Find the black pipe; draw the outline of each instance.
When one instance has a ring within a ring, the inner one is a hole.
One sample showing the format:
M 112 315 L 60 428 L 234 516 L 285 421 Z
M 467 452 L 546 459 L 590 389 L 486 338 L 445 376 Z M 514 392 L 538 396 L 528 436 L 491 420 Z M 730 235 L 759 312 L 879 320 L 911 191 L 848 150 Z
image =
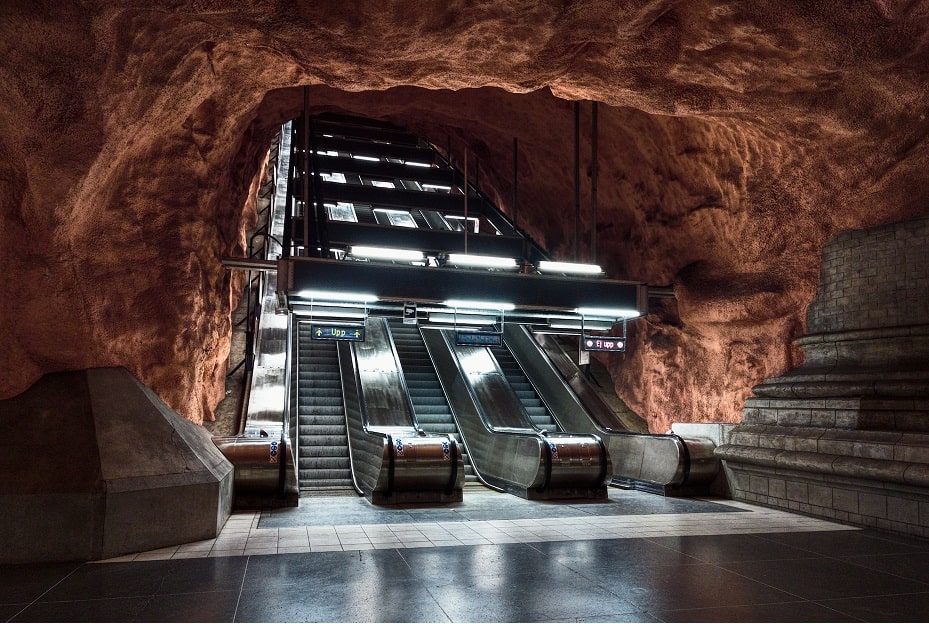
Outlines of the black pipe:
M 580 223 L 580 141 L 579 137 L 580 127 L 580 102 L 574 101 L 574 144 L 575 210 L 574 251 L 574 261 L 577 262 L 579 253 Z
M 590 230 L 591 241 L 590 244 L 590 262 L 596 265 L 597 251 L 597 194 L 598 172 L 598 102 L 592 101 L 592 108 L 591 135 L 591 207 Z
M 309 86 L 304 86 L 304 101 L 302 122 L 303 138 L 303 163 L 302 192 L 304 220 L 304 231 L 303 235 L 304 249 L 304 255 L 309 256 L 309 247 L 311 243 L 316 237 L 316 233 L 314 230 L 314 238 L 310 237 L 310 217 L 309 213 L 310 197 L 309 182 L 310 184 L 310 136 L 309 113 Z
M 518 140 L 516 136 L 513 139 L 513 204 L 512 208 L 514 229 L 518 229 Z

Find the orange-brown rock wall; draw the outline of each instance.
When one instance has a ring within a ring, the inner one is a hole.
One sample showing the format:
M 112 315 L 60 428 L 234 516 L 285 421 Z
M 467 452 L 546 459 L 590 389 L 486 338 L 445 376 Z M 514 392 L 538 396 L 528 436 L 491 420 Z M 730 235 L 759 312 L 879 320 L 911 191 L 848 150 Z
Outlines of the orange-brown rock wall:
M 666 302 L 634 327 L 632 349 L 609 362 L 619 394 L 660 432 L 673 420 L 735 420 L 752 384 L 798 363 L 789 341 L 803 331 L 803 314 L 816 286 L 819 247 L 834 231 L 892 221 L 929 210 L 927 2 L 782 2 L 411 2 L 159 2 L 155 3 L 49 2 L 13 2 L 0 9 L 0 257 L 5 275 L 0 327 L 8 341 L 0 357 L 0 398 L 16 395 L 47 371 L 123 364 L 194 422 L 209 417 L 222 392 L 236 280 L 219 262 L 224 255 L 240 255 L 255 212 L 248 199 L 272 133 L 302 107 L 302 85 L 310 85 L 314 111 L 332 107 L 394 120 L 428 137 L 460 160 L 465 144 L 480 164 L 481 182 L 511 211 L 512 138 L 519 137 L 519 224 L 561 258 L 573 257 L 572 99 L 600 100 L 598 259 L 613 277 L 674 286 L 678 303 Z M 589 146 L 585 136 L 581 256 L 586 255 Z M 582 128 L 589 129 L 589 104 L 583 104 Z

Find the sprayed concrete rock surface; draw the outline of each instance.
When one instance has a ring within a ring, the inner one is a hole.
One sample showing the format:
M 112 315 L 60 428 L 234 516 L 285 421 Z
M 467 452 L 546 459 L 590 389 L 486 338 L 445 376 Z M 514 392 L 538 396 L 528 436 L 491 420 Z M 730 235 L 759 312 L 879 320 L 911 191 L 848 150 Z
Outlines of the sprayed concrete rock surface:
M 221 257 L 244 255 L 244 233 L 255 221 L 253 194 L 270 140 L 281 123 L 299 114 L 306 84 L 314 111 L 337 110 L 385 118 L 422 134 L 461 163 L 465 148 L 479 164 L 481 184 L 524 229 L 561 259 L 589 258 L 590 100 L 600 101 L 597 258 L 610 277 L 673 286 L 677 299 L 655 302 L 654 312 L 633 324 L 631 350 L 608 361 L 619 396 L 661 432 L 673 421 L 736 421 L 752 385 L 799 364 L 803 355 L 791 344 L 804 330 L 804 314 L 817 286 L 820 248 L 832 234 L 926 213 L 929 176 L 929 2 L 830 0 L 815 3 L 751 2 L 419 2 L 407 1 L 309 2 L 78 2 L 51 0 L 38 3 L 6 2 L 0 12 L 0 260 L 5 278 L 0 306 L 0 399 L 18 395 L 48 371 L 124 365 L 195 423 L 209 420 L 222 394 L 233 310 L 238 302 L 242 279 L 222 268 Z M 582 100 L 582 240 L 574 243 L 573 100 Z M 518 206 L 512 205 L 512 138 L 519 138 Z

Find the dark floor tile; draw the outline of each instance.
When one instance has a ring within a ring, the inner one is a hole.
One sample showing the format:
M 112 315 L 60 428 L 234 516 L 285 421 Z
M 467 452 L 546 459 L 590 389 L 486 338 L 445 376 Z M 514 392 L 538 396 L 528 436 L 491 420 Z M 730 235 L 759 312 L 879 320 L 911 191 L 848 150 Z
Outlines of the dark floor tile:
M 589 582 L 610 590 L 614 594 L 636 606 L 639 610 L 653 613 L 662 610 L 699 608 L 707 605 L 726 606 L 761 604 L 796 601 L 798 597 L 711 564 L 694 563 L 689 565 L 656 565 L 630 566 L 619 564 L 612 568 L 600 567 L 596 574 L 588 573 Z
M 607 589 L 593 584 L 586 579 L 566 568 L 554 573 L 558 566 L 538 569 L 510 569 L 504 566 L 497 574 L 457 577 L 452 574 L 441 580 L 435 579 L 421 583 L 454 622 L 528 622 L 552 620 L 562 622 L 601 617 L 607 614 L 633 614 L 641 610 Z
M 282 584 L 271 581 L 263 585 L 252 585 L 242 591 L 235 620 L 242 622 L 448 622 L 446 613 L 420 581 L 409 578 L 400 578 L 387 574 L 369 578 L 353 578 L 339 579 L 321 574 L 319 578 L 305 577 L 300 584 Z
M 608 614 L 596 616 L 577 618 L 576 622 L 590 622 L 594 623 L 599 622 L 603 623 L 618 622 L 643 623 L 655 623 L 663 621 L 653 615 L 645 612 L 632 612 L 634 613 L 614 614 Z
M 200 592 L 239 591 L 242 586 L 249 557 L 220 557 L 179 559 L 171 560 L 165 571 L 163 581 L 158 590 L 158 594 L 164 594 Z
M 38 602 L 31 605 L 11 621 L 16 622 L 118 622 L 137 621 L 139 615 L 151 598 L 150 596 L 133 596 L 127 597 L 85 600 L 73 600 L 49 602 Z
M 841 612 L 852 618 L 857 618 L 863 621 L 874 622 L 926 622 L 929 611 L 929 592 L 912 594 L 892 595 L 861 598 L 850 598 L 820 601 L 823 605 Z
M 0 604 L 0 622 L 6 622 L 25 609 L 28 605 L 28 602 L 23 604 Z
M 0 565 L 0 603 L 5 604 L 10 603 L 31 602 L 53 587 L 57 583 L 77 569 L 82 564 L 74 563 L 47 563 L 41 564 Z
M 452 577 L 457 578 L 486 575 L 496 575 L 551 568 L 556 562 L 538 551 L 528 544 L 514 543 L 510 544 L 467 546 L 451 546 L 439 548 L 422 548 L 402 549 L 399 553 L 404 559 L 415 577 L 424 581 Z
M 785 603 L 746 605 L 663 611 L 654 614 L 661 622 L 839 622 L 858 621 L 845 614 L 812 601 Z
M 929 585 L 854 565 L 837 559 L 827 558 L 769 561 L 749 561 L 725 563 L 720 565 L 737 573 L 808 600 L 823 600 L 837 598 L 872 596 L 929 591 Z
M 797 532 L 770 534 L 757 534 L 761 537 L 778 543 L 824 555 L 840 558 L 854 556 L 900 553 L 929 552 L 929 543 L 914 538 L 909 540 L 869 531 L 849 530 L 833 531 Z
M 758 537 L 750 534 L 728 535 L 682 536 L 648 538 L 652 543 L 677 551 L 704 562 L 713 563 L 748 560 L 753 561 L 816 557 L 815 553 Z
M 374 584 L 383 578 L 410 579 L 414 574 L 396 549 L 362 550 L 347 552 L 338 551 L 303 554 L 288 554 L 253 556 L 249 558 L 249 563 L 243 586 L 244 590 L 259 590 L 269 585 L 288 585 L 295 584 L 312 587 L 313 583 L 325 582 L 338 583 L 368 582 Z
M 844 558 L 848 562 L 865 567 L 909 579 L 929 583 L 929 556 L 925 553 L 910 553 L 906 554 L 899 554 L 856 556 Z
M 699 564 L 699 561 L 679 551 L 656 544 L 643 538 L 540 542 L 530 545 L 545 557 L 564 565 L 590 579 L 595 580 L 603 574 L 610 574 L 618 568 L 628 569 L 636 567 L 649 566 L 678 565 Z
M 171 560 L 159 560 L 155 561 L 106 563 L 99 564 L 92 563 L 81 566 L 42 597 L 42 602 L 141 596 L 153 595 L 159 590 L 167 573 L 173 566 Z
M 239 597 L 239 589 L 233 590 L 203 592 L 180 594 L 178 593 L 154 596 L 146 605 L 138 616 L 138 620 L 144 622 L 233 622 Z
M 701 500 L 665 497 L 639 492 L 631 492 L 619 490 L 611 490 L 610 500 L 604 501 L 593 501 L 573 503 L 572 507 L 581 513 L 575 515 L 585 514 L 598 516 L 617 515 L 646 515 L 660 513 L 713 513 L 744 512 L 744 510 L 734 507 Z

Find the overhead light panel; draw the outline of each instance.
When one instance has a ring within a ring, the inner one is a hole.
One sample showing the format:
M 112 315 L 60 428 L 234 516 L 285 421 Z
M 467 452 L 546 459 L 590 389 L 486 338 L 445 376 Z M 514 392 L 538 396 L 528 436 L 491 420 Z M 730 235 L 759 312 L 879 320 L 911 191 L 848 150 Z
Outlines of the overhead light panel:
M 485 268 L 506 269 L 513 270 L 519 268 L 516 260 L 512 258 L 503 257 L 453 253 L 448 255 L 448 263 L 457 266 L 461 266 L 473 268 Z
M 453 300 L 444 301 L 444 305 L 454 308 L 459 309 L 482 311 L 490 310 L 509 311 L 515 309 L 515 305 L 511 303 L 503 302 L 482 301 L 472 300 Z
M 298 297 L 330 303 L 370 303 L 377 300 L 377 296 L 372 294 L 348 292 L 337 292 L 317 290 L 302 290 L 297 293 Z
M 380 260 L 404 262 L 422 262 L 426 258 L 422 252 L 417 250 L 364 246 L 351 246 L 349 254 L 355 257 L 376 260 Z
M 624 308 L 611 308 L 589 307 L 580 307 L 575 309 L 575 313 L 585 317 L 610 318 L 619 318 L 628 319 L 640 316 L 639 310 Z
M 491 326 L 497 323 L 500 319 L 496 316 L 476 314 L 457 314 L 446 312 L 430 312 L 428 316 L 429 322 L 438 323 L 484 326 Z
M 605 321 L 592 319 L 584 322 L 579 321 L 557 320 L 551 321 L 548 326 L 552 329 L 565 329 L 578 330 L 585 329 L 591 331 L 608 331 L 612 328 L 613 324 L 612 320 Z
M 603 273 L 602 269 L 599 265 L 578 263 L 562 262 L 542 260 L 538 262 L 537 268 L 540 272 L 547 273 L 576 274 L 574 275 L 598 275 Z

